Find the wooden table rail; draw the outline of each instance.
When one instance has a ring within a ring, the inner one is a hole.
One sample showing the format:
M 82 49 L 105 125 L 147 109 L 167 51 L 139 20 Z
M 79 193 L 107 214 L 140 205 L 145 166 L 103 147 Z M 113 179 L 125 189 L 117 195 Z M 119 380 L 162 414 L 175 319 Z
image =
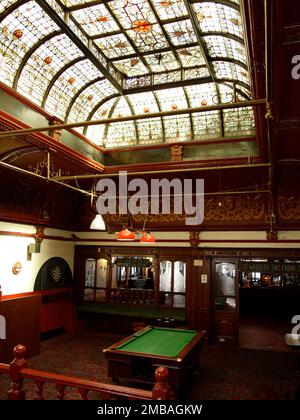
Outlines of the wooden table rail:
M 24 345 L 19 345 L 14 348 L 14 360 L 9 364 L 0 364 L 0 373 L 8 374 L 12 380 L 8 394 L 8 400 L 26 400 L 26 393 L 23 387 L 23 379 L 32 380 L 35 384 L 35 400 L 44 400 L 44 387 L 45 383 L 55 384 L 56 388 L 56 399 L 63 400 L 67 394 L 66 389 L 68 387 L 77 389 L 79 395 L 78 399 L 87 400 L 89 391 L 94 391 L 100 393 L 103 400 L 119 399 L 134 400 L 166 400 L 170 398 L 170 388 L 168 384 L 168 369 L 164 367 L 157 368 L 155 373 L 156 383 L 151 391 L 128 387 L 108 384 L 57 374 L 37 370 L 29 369 L 26 357 L 26 349 Z

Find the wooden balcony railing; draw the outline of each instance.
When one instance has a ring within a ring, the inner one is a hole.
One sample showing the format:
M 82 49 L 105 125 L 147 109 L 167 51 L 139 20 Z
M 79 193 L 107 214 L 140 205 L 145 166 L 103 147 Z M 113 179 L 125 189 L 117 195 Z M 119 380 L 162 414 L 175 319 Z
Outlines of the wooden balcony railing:
M 67 392 L 66 388 L 75 388 L 78 393 L 78 399 L 84 400 L 88 400 L 88 393 L 92 391 L 100 393 L 102 400 L 122 399 L 129 400 L 168 400 L 170 396 L 170 388 L 168 384 L 168 370 L 164 367 L 157 368 L 155 372 L 156 383 L 151 391 L 128 387 L 108 384 L 56 374 L 50 373 L 43 371 L 29 369 L 26 357 L 26 348 L 22 345 L 17 345 L 14 350 L 14 360 L 9 364 L 0 364 L 0 373 L 8 374 L 11 379 L 11 384 L 7 396 L 9 400 L 26 400 L 26 393 L 23 387 L 23 379 L 32 380 L 35 384 L 35 393 L 34 400 L 44 400 L 44 385 L 47 383 L 55 384 L 56 388 L 56 399 L 61 400 L 65 399 Z
M 118 288 L 114 289 L 111 289 L 110 294 L 109 303 L 116 303 L 137 304 L 154 304 L 154 291 L 149 289 L 129 289 L 131 288 L 125 289 Z

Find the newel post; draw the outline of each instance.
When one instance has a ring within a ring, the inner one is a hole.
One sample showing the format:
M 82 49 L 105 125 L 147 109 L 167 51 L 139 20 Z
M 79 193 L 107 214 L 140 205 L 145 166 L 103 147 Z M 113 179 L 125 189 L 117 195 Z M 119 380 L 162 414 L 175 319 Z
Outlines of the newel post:
M 168 369 L 165 367 L 160 367 L 156 369 L 155 374 L 156 383 L 153 388 L 152 391 L 152 396 L 153 400 L 166 400 L 170 399 L 170 387 L 168 384 Z
M 22 369 L 28 367 L 28 363 L 26 359 L 26 355 L 27 351 L 25 346 L 21 345 L 17 345 L 14 349 L 14 354 L 15 358 L 10 364 L 9 375 L 12 381 L 10 389 L 8 392 L 8 400 L 25 400 L 25 392 L 26 391 L 22 390 L 23 384 L 23 380 L 20 373 Z

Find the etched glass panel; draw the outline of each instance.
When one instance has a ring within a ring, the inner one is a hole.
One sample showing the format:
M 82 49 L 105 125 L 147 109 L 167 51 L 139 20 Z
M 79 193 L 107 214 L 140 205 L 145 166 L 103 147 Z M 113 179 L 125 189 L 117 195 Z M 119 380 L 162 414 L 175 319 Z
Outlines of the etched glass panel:
M 185 293 L 186 285 L 186 263 L 183 261 L 178 261 L 174 262 L 174 292 L 176 292 Z
M 106 288 L 108 271 L 108 264 L 107 259 L 104 259 L 102 258 L 97 260 L 97 270 L 96 283 L 96 287 L 102 288 Z
M 172 270 L 172 262 L 170 261 L 161 261 L 160 264 L 160 277 L 159 290 L 163 292 L 170 292 L 171 290 Z
M 217 263 L 215 267 L 216 277 L 215 281 L 216 283 L 216 296 L 230 296 L 234 297 L 236 295 L 235 286 L 236 264 L 225 262 Z
M 96 264 L 96 263 L 95 259 L 87 259 L 85 262 L 85 287 L 94 287 L 95 283 Z

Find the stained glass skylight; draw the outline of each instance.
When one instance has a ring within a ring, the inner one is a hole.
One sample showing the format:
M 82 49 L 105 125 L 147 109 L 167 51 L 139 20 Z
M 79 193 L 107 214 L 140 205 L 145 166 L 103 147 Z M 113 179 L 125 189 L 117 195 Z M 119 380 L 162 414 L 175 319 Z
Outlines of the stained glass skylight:
M 251 86 L 240 0 L 215 1 L 179 0 L 109 0 L 98 2 L 91 0 L 2 0 L 0 6 L 0 77 L 2 81 L 62 120 L 70 122 L 192 108 L 251 99 Z M 168 116 L 125 123 L 95 126 L 79 130 L 96 143 L 111 147 L 224 138 L 236 136 L 252 136 L 255 132 L 253 110 L 249 108 L 196 113 L 191 111 L 181 115 Z

